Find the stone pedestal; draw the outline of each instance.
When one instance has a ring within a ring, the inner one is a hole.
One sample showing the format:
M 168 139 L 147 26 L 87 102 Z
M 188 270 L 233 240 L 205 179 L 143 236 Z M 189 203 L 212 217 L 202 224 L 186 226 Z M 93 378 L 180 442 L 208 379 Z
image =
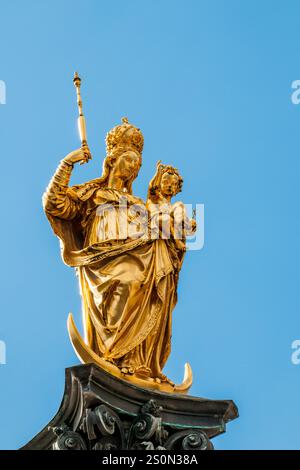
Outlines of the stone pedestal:
M 176 450 L 213 450 L 211 439 L 225 431 L 226 423 L 238 417 L 238 410 L 232 400 L 211 400 L 183 395 L 168 394 L 138 387 L 123 380 L 112 376 L 93 364 L 85 364 L 66 369 L 66 382 L 63 400 L 59 411 L 49 424 L 20 450 L 110 450 L 139 449 L 150 450 L 157 449 Z

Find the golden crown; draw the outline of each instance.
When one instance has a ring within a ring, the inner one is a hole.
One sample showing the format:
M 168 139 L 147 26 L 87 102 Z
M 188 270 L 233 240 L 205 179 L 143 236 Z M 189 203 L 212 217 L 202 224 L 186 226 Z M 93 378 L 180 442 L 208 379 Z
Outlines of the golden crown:
M 106 136 L 106 146 L 107 154 L 109 154 L 118 148 L 122 148 L 135 151 L 141 154 L 143 149 L 144 141 L 143 135 L 140 129 L 129 123 L 128 119 L 124 116 L 122 119 L 122 124 L 115 127 L 108 132 Z

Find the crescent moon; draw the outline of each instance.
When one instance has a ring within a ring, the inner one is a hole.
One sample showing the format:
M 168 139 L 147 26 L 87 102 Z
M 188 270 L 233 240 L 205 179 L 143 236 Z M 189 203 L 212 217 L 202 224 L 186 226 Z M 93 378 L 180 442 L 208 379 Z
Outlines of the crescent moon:
M 193 381 L 193 376 L 191 367 L 189 363 L 185 363 L 183 383 L 176 385 L 172 385 L 166 382 L 157 383 L 154 379 L 142 379 L 133 375 L 123 374 L 119 368 L 113 364 L 97 355 L 84 341 L 77 328 L 73 318 L 72 313 L 70 313 L 68 317 L 67 324 L 68 331 L 71 342 L 77 356 L 82 363 L 94 363 L 107 372 L 114 376 L 135 384 L 144 388 L 149 388 L 169 393 L 186 394 L 191 386 Z

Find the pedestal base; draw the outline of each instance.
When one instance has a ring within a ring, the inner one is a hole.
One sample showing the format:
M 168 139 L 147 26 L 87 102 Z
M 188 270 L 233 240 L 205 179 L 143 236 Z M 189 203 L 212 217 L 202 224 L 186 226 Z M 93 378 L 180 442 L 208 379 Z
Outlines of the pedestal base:
M 224 432 L 226 423 L 238 417 L 237 407 L 232 400 L 213 400 L 166 393 L 141 388 L 111 375 L 93 364 L 85 364 L 66 369 L 66 382 L 63 400 L 58 413 L 46 427 L 20 450 L 109 450 L 140 449 L 149 450 L 153 449 L 180 450 L 207 450 L 214 449 L 210 439 Z

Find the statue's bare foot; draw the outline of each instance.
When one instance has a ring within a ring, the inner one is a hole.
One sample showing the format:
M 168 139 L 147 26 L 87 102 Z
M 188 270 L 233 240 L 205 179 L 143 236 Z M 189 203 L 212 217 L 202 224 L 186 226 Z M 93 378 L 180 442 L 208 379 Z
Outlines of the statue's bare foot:
M 139 376 L 143 378 L 149 378 L 151 375 L 151 369 L 145 366 L 140 366 L 135 369 L 135 375 Z
M 176 384 L 170 380 L 167 376 L 161 373 L 159 373 L 155 378 L 155 380 L 157 383 L 166 382 L 173 386 Z
M 121 371 L 123 374 L 128 374 L 132 375 L 134 373 L 134 369 L 131 367 L 123 367 L 122 366 Z

